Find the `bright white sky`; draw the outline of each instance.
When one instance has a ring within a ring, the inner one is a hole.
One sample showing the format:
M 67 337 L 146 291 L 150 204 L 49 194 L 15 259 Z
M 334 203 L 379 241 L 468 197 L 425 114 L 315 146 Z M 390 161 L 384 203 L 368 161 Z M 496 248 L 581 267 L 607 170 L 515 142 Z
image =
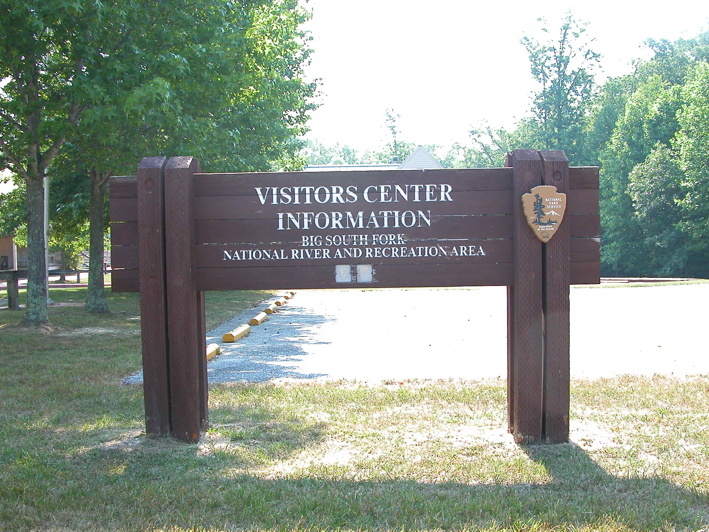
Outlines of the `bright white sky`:
M 595 50 L 602 54 L 602 76 L 613 76 L 630 73 L 632 60 L 648 55 L 643 43 L 646 38 L 663 39 L 692 38 L 709 28 L 709 3 L 705 0 L 676 0 L 666 3 L 630 0 L 590 0 L 582 2 L 565 0 L 507 1 L 443 0 L 310 0 L 307 4 L 314 15 L 307 27 L 312 33 L 314 54 L 308 72 L 310 76 L 321 79 L 321 106 L 312 116 L 308 137 L 329 144 L 340 143 L 359 148 L 380 147 L 386 142 L 385 110 L 392 107 L 399 116 L 400 140 L 421 144 L 447 145 L 453 142 L 466 143 L 470 127 L 486 122 L 493 126 L 508 127 L 528 113 L 534 84 L 531 78 L 526 53 L 519 40 L 525 35 L 538 35 L 538 17 L 545 17 L 550 28 L 558 28 L 557 22 L 569 9 L 577 21 L 588 22 L 587 33 L 595 39 Z

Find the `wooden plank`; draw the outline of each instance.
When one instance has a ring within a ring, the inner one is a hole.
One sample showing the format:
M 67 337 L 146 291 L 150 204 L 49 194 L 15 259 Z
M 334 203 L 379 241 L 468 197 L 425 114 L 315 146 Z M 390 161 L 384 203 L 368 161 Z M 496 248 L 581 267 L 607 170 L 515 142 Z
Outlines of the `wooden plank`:
M 194 237 L 192 210 L 192 174 L 199 169 L 196 159 L 189 157 L 173 157 L 168 160 L 165 167 L 165 250 L 169 344 L 169 361 L 171 429 L 172 436 L 182 441 L 193 443 L 199 441 L 203 417 L 202 406 L 201 361 L 204 357 L 204 337 L 200 338 L 200 331 L 197 300 L 198 296 L 194 285 L 192 252 Z
M 129 270 L 124 269 L 122 270 L 114 270 L 111 271 L 111 291 L 116 293 L 125 292 L 139 292 L 139 274 L 137 269 Z
M 569 369 L 570 307 L 569 297 L 570 279 L 570 226 L 562 221 L 552 239 L 543 245 L 543 302 L 544 324 L 544 383 L 543 416 L 544 438 L 547 443 L 564 443 L 568 441 L 569 431 L 569 393 L 570 373 Z M 557 192 L 565 194 L 569 192 L 569 179 L 568 160 L 562 151 L 541 151 L 540 155 L 543 162 L 543 184 L 556 187 Z
M 144 396 L 146 423 L 146 433 L 150 436 L 159 436 L 168 435 L 170 428 L 170 398 L 169 394 L 167 349 L 168 345 L 164 250 L 164 224 L 163 169 L 166 158 L 144 158 L 138 169 L 137 185 L 139 190 L 137 206 L 138 217 L 141 327 L 142 356 L 144 381 Z M 122 288 L 118 279 L 114 279 L 117 288 Z
M 356 219 L 361 211 L 365 225 L 370 218 L 370 213 L 375 213 L 383 227 L 384 212 L 399 213 L 400 218 L 406 212 L 430 212 L 430 216 L 440 216 L 450 214 L 475 214 L 479 215 L 490 214 L 494 215 L 510 214 L 510 191 L 454 191 L 449 194 L 452 201 L 421 202 L 382 202 L 376 201 L 371 203 L 361 200 L 351 203 L 306 203 L 295 205 L 273 204 L 269 203 L 263 204 L 255 194 L 238 196 L 233 195 L 205 196 L 196 196 L 194 205 L 195 219 L 203 220 L 260 219 L 273 221 L 274 226 L 279 213 L 283 213 L 281 220 L 293 220 L 284 213 L 320 213 L 339 213 L 339 222 L 345 226 L 349 220 Z M 393 228 L 397 220 L 395 214 L 389 214 L 389 226 Z M 131 216 L 128 212 L 121 213 L 125 217 Z M 355 229 L 356 225 L 344 228 Z
M 111 265 L 113 269 L 137 269 L 139 266 L 139 251 L 138 246 L 114 246 L 111 247 Z
M 198 361 L 199 397 L 200 427 L 202 431 L 208 430 L 209 426 L 208 393 L 208 382 L 207 365 L 208 359 L 199 357 Z M 196 348 L 198 351 L 203 346 L 207 336 L 205 305 L 205 293 L 199 290 L 196 294 L 197 333 L 196 338 L 197 343 Z
M 125 245 L 134 246 L 138 246 L 138 225 L 137 220 L 133 222 L 113 222 L 110 224 L 111 238 L 111 244 L 115 246 L 120 246 Z
M 111 200 L 119 198 L 137 198 L 137 176 L 116 176 L 109 179 L 109 196 Z
M 570 258 L 571 262 L 600 262 L 600 243 L 597 239 L 585 238 L 572 238 L 570 241 Z
M 343 264 L 413 264 L 411 265 L 468 263 L 513 262 L 513 244 L 511 239 L 477 240 L 472 240 L 408 242 L 404 245 L 338 246 L 322 246 L 300 247 L 290 244 L 272 243 L 261 246 L 237 245 L 232 246 L 216 245 L 195 245 L 195 264 L 201 268 L 283 267 L 288 266 L 308 267 L 314 265 Z
M 600 284 L 600 261 L 596 261 L 594 262 L 572 262 L 570 266 L 570 276 L 571 284 Z
M 584 189 L 582 190 L 571 190 L 567 192 L 567 214 L 595 213 L 599 212 L 599 189 Z
M 320 230 L 278 230 L 276 223 L 270 224 L 263 220 L 199 220 L 195 222 L 195 237 L 197 243 L 236 243 L 285 242 L 299 245 L 305 241 L 322 240 L 324 245 L 347 245 L 348 240 L 357 245 L 381 241 L 380 235 L 403 235 L 407 239 L 419 240 L 428 239 L 453 239 L 457 238 L 488 239 L 512 237 L 512 216 L 503 215 L 497 216 L 461 216 L 433 216 L 431 227 L 395 228 L 372 230 L 361 229 L 324 231 Z
M 599 189 L 600 186 L 599 181 L 599 167 L 569 167 L 569 183 L 570 191 L 573 191 L 583 189 Z
M 119 197 L 111 199 L 109 210 L 109 217 L 111 222 L 133 221 L 138 222 L 138 201 L 134 198 Z
M 342 203 L 318 203 L 313 201 L 299 204 L 264 204 L 256 194 L 236 196 L 224 194 L 216 196 L 200 196 L 195 198 L 195 218 L 199 220 L 230 220 L 237 219 L 276 220 L 280 212 L 313 212 L 342 213 L 341 223 L 346 223 L 348 219 L 357 215 L 360 211 L 364 213 L 365 223 L 369 218 L 370 213 L 417 211 L 430 212 L 433 217 L 449 215 L 511 215 L 510 191 L 452 191 L 444 196 L 452 201 L 414 202 L 370 202 L 362 201 Z M 598 189 L 569 190 L 567 210 L 571 213 L 598 213 Z M 395 217 L 390 215 L 390 225 L 394 223 Z
M 507 308 L 512 315 L 510 322 L 511 342 L 509 346 L 508 362 L 509 370 L 508 376 L 511 399 L 512 432 L 516 442 L 525 444 L 542 442 L 543 433 L 543 374 L 542 370 L 543 344 L 542 284 L 542 245 L 528 228 L 521 204 L 522 195 L 542 182 L 542 162 L 537 152 L 530 150 L 514 150 L 510 161 L 513 166 L 513 206 L 515 213 L 515 255 L 514 286 L 509 289 L 511 308 Z
M 196 281 L 200 290 L 230 290 L 332 288 L 342 289 L 349 288 L 361 289 L 367 286 L 359 283 L 345 284 L 322 281 L 332 274 L 332 266 L 322 267 L 315 266 L 312 273 L 300 279 L 298 287 L 289 285 L 288 276 L 292 275 L 292 268 L 287 268 L 280 272 L 259 268 L 227 269 L 197 269 L 196 274 Z M 420 270 L 414 266 L 398 266 L 395 274 L 389 274 L 388 279 L 402 273 L 400 269 L 409 268 L 411 271 L 405 275 L 412 275 L 410 283 L 405 286 L 417 286 L 413 282 L 420 282 L 422 286 L 436 287 L 453 285 L 446 284 L 446 280 L 461 282 L 460 286 L 509 286 L 513 283 L 511 262 L 499 264 L 482 264 L 476 267 L 460 265 L 465 271 L 461 272 L 455 267 L 453 274 L 449 274 L 446 265 L 439 265 L 444 269 L 439 273 L 427 269 Z M 571 284 L 597 284 L 601 265 L 597 262 L 571 262 Z M 113 270 L 112 275 L 112 289 L 116 292 L 137 292 L 139 288 L 138 270 Z M 380 277 L 377 287 L 384 288 L 404 287 L 394 279 L 385 286 Z
M 488 263 L 475 265 L 459 264 L 422 266 L 410 265 L 391 265 L 375 269 L 375 283 L 348 282 L 336 282 L 334 266 L 288 267 L 262 268 L 240 268 L 237 276 L 234 269 L 221 268 L 197 269 L 195 276 L 197 288 L 204 291 L 219 290 L 303 289 L 322 289 L 326 288 L 345 289 L 413 287 L 480 286 L 505 286 L 512 283 L 512 263 Z M 296 275 L 296 269 L 304 270 Z
M 600 238 L 601 236 L 600 216 L 597 214 L 573 214 L 569 216 L 567 221 L 570 227 L 571 238 Z
M 600 276 L 599 250 L 600 246 L 599 242 L 592 239 L 571 239 L 571 262 L 572 284 L 598 284 Z M 133 270 L 131 266 L 137 259 L 138 254 L 137 247 L 127 247 L 113 248 L 113 256 L 112 285 L 113 291 L 138 291 L 137 270 Z M 227 267 L 233 271 L 232 275 L 239 276 L 239 271 L 234 271 L 233 268 L 242 267 L 258 267 L 258 261 L 251 261 L 250 266 L 242 262 L 226 266 L 206 257 L 200 250 L 201 246 L 197 246 L 195 254 L 196 265 L 201 268 L 212 267 L 218 268 Z M 510 262 L 505 259 L 493 260 L 490 255 L 494 252 L 489 246 L 485 246 L 485 250 L 488 255 L 477 262 Z M 297 263 L 303 266 L 322 264 L 321 261 L 309 261 L 305 260 Z M 499 245 L 512 246 L 512 241 L 507 242 L 495 242 Z M 120 257 L 121 270 L 117 268 L 117 261 Z M 342 261 L 331 261 L 331 263 L 338 263 Z M 434 259 L 424 259 L 430 262 Z
M 336 171 L 326 172 L 295 172 L 199 174 L 194 177 L 195 196 L 248 196 L 254 194 L 254 187 L 263 187 L 273 186 L 284 187 L 323 186 L 327 187 L 338 186 L 346 187 L 356 185 L 360 192 L 368 185 L 395 185 L 403 183 L 410 184 L 450 183 L 458 190 L 510 190 L 512 171 L 508 168 L 491 168 L 487 169 L 434 169 L 424 170 L 370 171 L 357 173 Z

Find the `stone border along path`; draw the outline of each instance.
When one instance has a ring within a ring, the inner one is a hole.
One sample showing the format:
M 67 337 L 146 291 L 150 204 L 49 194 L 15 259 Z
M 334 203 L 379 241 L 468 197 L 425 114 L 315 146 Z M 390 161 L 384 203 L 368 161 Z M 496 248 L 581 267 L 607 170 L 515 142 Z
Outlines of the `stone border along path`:
M 373 383 L 428 379 L 475 380 L 506 377 L 506 292 L 504 286 L 456 289 L 303 290 L 259 325 L 251 328 L 251 334 L 230 343 L 222 343 L 223 335 L 246 323 L 269 302 L 241 314 L 208 333 L 207 344 L 218 343 L 222 353 L 207 364 L 209 382 L 262 382 L 286 380 L 353 380 Z M 682 285 L 573 287 L 571 293 L 571 378 L 601 378 L 624 374 L 641 375 L 663 374 L 682 377 L 695 374 L 709 374 L 709 351 L 703 338 L 705 325 L 702 302 L 709 299 L 708 284 Z M 139 374 L 125 379 L 127 383 L 142 382 Z

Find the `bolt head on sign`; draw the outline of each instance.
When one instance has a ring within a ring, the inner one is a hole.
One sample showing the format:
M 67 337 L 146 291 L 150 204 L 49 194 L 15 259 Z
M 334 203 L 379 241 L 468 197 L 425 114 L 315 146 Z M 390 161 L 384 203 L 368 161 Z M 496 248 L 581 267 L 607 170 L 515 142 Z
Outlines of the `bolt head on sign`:
M 523 211 L 528 224 L 538 239 L 544 243 L 548 242 L 554 235 L 561 223 L 565 212 L 566 204 L 566 194 L 557 192 L 557 188 L 549 185 L 543 185 L 532 188 L 529 193 L 525 193 L 522 198 Z

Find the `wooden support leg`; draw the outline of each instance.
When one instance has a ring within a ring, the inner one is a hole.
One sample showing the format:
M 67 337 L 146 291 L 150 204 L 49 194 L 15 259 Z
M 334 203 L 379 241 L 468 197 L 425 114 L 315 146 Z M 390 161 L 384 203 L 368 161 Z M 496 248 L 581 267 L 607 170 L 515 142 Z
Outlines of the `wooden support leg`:
M 171 434 L 182 442 L 198 442 L 206 411 L 205 401 L 206 389 L 203 374 L 205 370 L 205 339 L 203 335 L 203 319 L 200 315 L 199 298 L 193 279 L 193 264 L 192 250 L 194 246 L 194 228 L 192 212 L 192 175 L 199 170 L 197 160 L 190 157 L 174 157 L 168 160 L 165 169 L 165 201 L 167 304 L 168 315 L 171 422 Z
M 138 193 L 138 231 L 140 286 L 141 330 L 146 428 L 146 434 L 151 437 L 168 435 L 170 431 L 170 404 L 168 369 L 168 348 L 167 317 L 165 276 L 163 170 L 167 159 L 160 157 L 144 158 L 138 169 L 137 179 Z
M 516 442 L 525 444 L 542 442 L 543 436 L 543 326 L 542 301 L 542 253 L 541 244 L 529 230 L 522 210 L 521 197 L 533 187 L 541 184 L 542 174 L 542 163 L 537 151 L 530 150 L 515 150 L 509 160 L 513 168 L 513 211 L 515 231 L 515 262 L 514 285 L 509 291 L 508 311 L 509 315 L 508 367 L 510 418 L 510 427 Z
M 563 443 L 568 441 L 569 433 L 570 359 L 570 224 L 568 219 L 560 224 L 552 239 L 543 245 L 544 261 L 544 275 L 543 290 L 545 339 L 544 346 L 544 437 L 547 443 Z M 562 151 L 546 151 L 540 153 L 543 163 L 543 185 L 556 186 L 557 192 L 568 194 L 569 182 L 568 160 Z

